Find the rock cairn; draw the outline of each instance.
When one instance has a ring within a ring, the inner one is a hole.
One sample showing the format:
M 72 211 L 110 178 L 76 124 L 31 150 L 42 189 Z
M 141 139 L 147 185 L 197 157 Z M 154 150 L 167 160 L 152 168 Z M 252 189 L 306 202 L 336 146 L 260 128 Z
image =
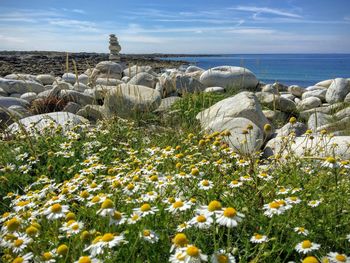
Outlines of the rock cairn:
M 116 38 L 115 34 L 110 34 L 109 43 L 109 49 L 110 51 L 109 60 L 115 62 L 120 62 L 120 57 L 119 53 L 121 50 L 121 46 L 119 44 L 117 37 Z

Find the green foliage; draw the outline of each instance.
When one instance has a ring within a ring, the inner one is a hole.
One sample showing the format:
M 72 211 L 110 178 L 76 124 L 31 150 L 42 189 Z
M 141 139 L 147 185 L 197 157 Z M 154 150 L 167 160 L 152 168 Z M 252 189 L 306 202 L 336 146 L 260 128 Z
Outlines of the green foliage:
M 326 160 L 312 156 L 303 159 L 290 154 L 286 162 L 278 156 L 269 160 L 263 160 L 258 153 L 245 158 L 234 153 L 227 146 L 226 137 L 229 133 L 216 133 L 205 135 L 187 132 L 197 112 L 221 99 L 223 95 L 206 94 L 201 97 L 194 95 L 185 96 L 183 102 L 173 107 L 189 114 L 183 117 L 188 123 L 171 128 L 160 127 L 161 120 L 152 115 L 153 120 L 147 121 L 145 116 L 133 122 L 115 118 L 88 128 L 77 126 L 71 131 L 63 132 L 62 127 L 54 128 L 50 126 L 38 135 L 21 135 L 12 140 L 1 142 L 0 161 L 1 194 L 2 198 L 1 212 L 18 212 L 3 216 L 5 224 L 0 235 L 7 241 L 13 217 L 21 221 L 16 231 L 25 233 L 30 225 L 39 224 L 39 232 L 20 254 L 14 252 L 12 245 L 4 246 L 2 262 L 12 262 L 17 256 L 30 252 L 37 258 L 41 258 L 43 253 L 51 251 L 57 262 L 74 262 L 84 255 L 91 255 L 91 250 L 83 251 L 101 237 L 107 238 L 109 233 L 123 237 L 128 244 L 121 243 L 112 248 L 105 248 L 95 257 L 107 262 L 167 262 L 174 252 L 170 251 L 173 239 L 182 223 L 197 225 L 198 209 L 208 206 L 214 200 L 219 201 L 223 208 L 231 207 L 242 220 L 238 220 L 236 227 L 230 228 L 220 224 L 217 219 L 226 210 L 220 209 L 207 228 L 190 227 L 183 230 L 189 242 L 202 250 L 203 254 L 211 255 L 220 249 L 224 249 L 232 254 L 238 262 L 299 262 L 307 256 L 297 252 L 294 246 L 307 239 L 322 246 L 309 254 L 321 259 L 330 252 L 349 253 L 349 243 L 347 236 L 350 232 L 349 200 L 350 196 L 349 162 L 343 162 L 333 157 Z M 50 220 L 48 214 L 52 213 L 52 205 L 58 203 L 74 214 L 76 222 L 70 221 L 70 224 L 82 223 L 82 227 L 76 234 L 62 229 L 70 219 L 67 212 L 57 219 Z M 120 211 L 124 224 L 111 224 L 110 216 L 102 216 L 103 200 L 108 197 L 112 203 L 111 208 Z M 183 211 L 168 211 L 180 199 L 190 207 Z M 150 204 L 153 214 L 142 216 L 140 209 L 144 203 Z M 57 248 L 62 244 L 66 244 L 70 252 L 59 257 Z M 258 234 L 267 236 L 266 242 L 254 243 L 250 240 Z M 294 230 L 300 226 L 308 231 L 307 237 Z M 147 241 L 147 230 L 154 231 L 157 238 L 150 237 L 151 243 Z M 281 214 L 267 214 L 271 207 L 277 207 Z M 136 209 L 142 219 L 131 224 Z M 291 144 L 293 140 L 291 136 L 285 143 Z M 188 104 L 194 105 L 195 110 L 191 111 Z M 94 204 L 96 197 L 103 198 Z M 325 135 L 325 143 L 329 138 Z

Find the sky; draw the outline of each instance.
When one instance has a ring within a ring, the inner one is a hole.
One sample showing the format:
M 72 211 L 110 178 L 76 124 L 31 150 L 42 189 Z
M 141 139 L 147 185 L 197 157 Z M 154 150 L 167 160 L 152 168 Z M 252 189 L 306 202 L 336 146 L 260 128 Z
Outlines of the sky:
M 108 36 L 112 33 L 116 34 L 122 47 L 122 53 L 167 53 L 206 54 L 271 53 L 350 53 L 350 0 L 184 0 L 122 0 L 98 0 L 62 0 L 58 1 L 48 0 L 0 0 L 0 50 L 43 50 L 77 52 L 108 52 Z

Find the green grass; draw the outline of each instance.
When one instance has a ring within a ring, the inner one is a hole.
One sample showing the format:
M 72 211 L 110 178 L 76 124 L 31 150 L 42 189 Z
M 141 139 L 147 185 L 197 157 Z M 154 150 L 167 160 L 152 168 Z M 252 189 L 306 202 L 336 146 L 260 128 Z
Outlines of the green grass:
M 6 141 L 0 141 L 0 187 L 2 220 L 3 226 L 0 232 L 2 240 L 2 262 L 12 262 L 15 258 L 30 252 L 36 260 L 43 259 L 43 253 L 50 252 L 57 262 L 75 262 L 82 256 L 91 256 L 92 251 L 85 248 L 96 243 L 105 245 L 110 234 L 123 236 L 127 244 L 120 244 L 112 248 L 105 247 L 95 257 L 105 262 L 167 262 L 174 251 L 170 251 L 180 225 L 196 218 L 198 209 L 202 206 L 214 207 L 215 200 L 241 218 L 236 227 L 231 228 L 221 225 L 214 216 L 207 228 L 191 227 L 183 230 L 189 245 L 194 245 L 209 257 L 220 249 L 224 249 L 239 262 L 300 262 L 307 256 L 315 256 L 320 260 L 330 252 L 349 253 L 350 216 L 349 209 L 350 191 L 349 162 L 330 158 L 326 161 L 316 156 L 301 158 L 289 153 L 287 162 L 278 156 L 269 160 L 261 159 L 258 153 L 243 157 L 232 152 L 226 142 L 227 133 L 202 134 L 195 116 L 202 110 L 225 98 L 227 94 L 203 94 L 187 95 L 173 106 L 174 115 L 170 120 L 154 114 L 137 115 L 134 121 L 116 118 L 104 121 L 89 129 L 77 127 L 72 131 L 62 133 L 62 128 L 48 128 L 36 136 L 21 135 Z M 319 249 L 306 254 L 298 253 L 294 247 L 306 239 L 321 245 Z M 102 216 L 98 211 L 107 207 L 121 213 L 122 224 L 111 224 L 110 216 Z M 155 211 L 132 224 L 131 219 L 136 209 L 145 208 L 144 204 L 149 204 Z M 29 235 L 31 242 L 17 253 L 14 246 L 17 238 L 14 232 Z M 52 213 L 54 203 L 69 207 L 58 219 L 50 220 L 46 212 Z M 168 209 L 181 199 L 190 206 L 187 210 L 171 213 Z M 252 243 L 251 238 L 257 234 L 266 235 L 268 242 Z M 270 207 L 277 207 L 282 214 L 270 217 L 266 214 Z M 307 236 L 296 233 L 295 227 L 304 227 L 308 232 Z M 76 233 L 69 232 L 69 226 L 80 224 Z M 148 229 L 156 235 L 148 238 L 155 243 L 147 241 Z M 335 168 L 326 168 L 325 164 L 336 164 Z M 313 200 L 321 203 L 314 207 L 310 205 Z M 230 187 L 234 183 L 241 183 L 240 187 Z M 103 200 L 93 204 L 97 196 Z M 293 138 L 288 138 L 287 144 L 292 144 Z M 218 215 L 222 215 L 224 209 L 218 209 Z M 63 248 L 63 244 L 69 248 L 67 254 Z M 185 247 L 183 253 L 192 252 Z M 329 138 L 324 134 L 325 143 Z

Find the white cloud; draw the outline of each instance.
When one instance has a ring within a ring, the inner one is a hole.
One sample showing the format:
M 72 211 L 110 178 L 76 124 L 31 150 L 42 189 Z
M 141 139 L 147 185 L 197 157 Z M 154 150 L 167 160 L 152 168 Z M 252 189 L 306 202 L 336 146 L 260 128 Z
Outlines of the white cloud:
M 47 19 L 48 23 L 55 26 L 64 27 L 72 30 L 76 30 L 88 32 L 98 32 L 99 30 L 97 25 L 96 24 L 96 23 L 90 21 L 86 21 L 70 19 L 58 18 L 54 18 L 56 19 Z
M 279 16 L 297 18 L 301 18 L 301 16 L 297 14 L 289 12 L 282 10 L 265 7 L 247 6 L 239 6 L 235 7 L 232 7 L 227 9 L 233 10 L 242 11 L 252 12 L 258 14 L 260 13 L 277 15 Z
M 85 11 L 81 9 L 74 9 L 71 11 L 77 13 L 82 14 L 86 14 L 86 11 Z

